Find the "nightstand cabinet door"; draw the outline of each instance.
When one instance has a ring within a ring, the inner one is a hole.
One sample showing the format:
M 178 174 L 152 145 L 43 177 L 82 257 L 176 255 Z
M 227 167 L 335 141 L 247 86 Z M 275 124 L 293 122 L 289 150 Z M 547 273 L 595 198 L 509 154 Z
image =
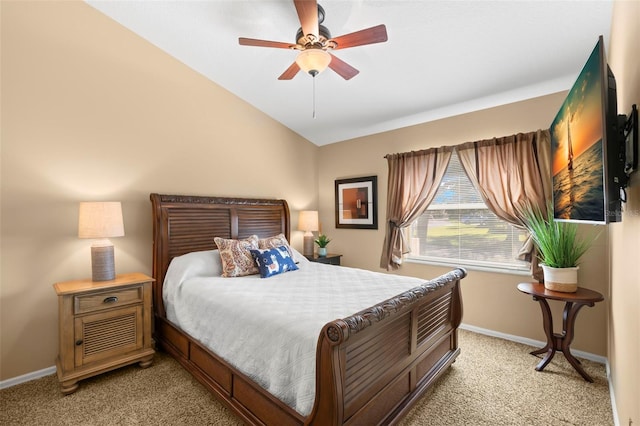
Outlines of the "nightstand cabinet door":
M 98 361 L 122 354 L 141 349 L 143 345 L 143 333 L 139 332 L 143 327 L 143 314 L 142 306 L 132 306 L 111 311 L 76 317 L 74 326 L 75 350 L 75 367 L 81 367 L 86 364 Z

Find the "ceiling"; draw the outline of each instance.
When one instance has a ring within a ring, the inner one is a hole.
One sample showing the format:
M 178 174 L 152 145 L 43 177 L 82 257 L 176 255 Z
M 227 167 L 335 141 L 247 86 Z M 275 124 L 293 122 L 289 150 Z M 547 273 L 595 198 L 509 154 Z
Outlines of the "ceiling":
M 314 78 L 300 71 L 291 81 L 278 81 L 278 77 L 295 59 L 297 53 L 286 49 L 240 46 L 237 37 L 244 37 L 294 43 L 299 22 L 292 0 L 273 0 L 155 1 L 151 0 L 109 1 L 87 0 L 90 5 L 318 146 L 434 120 L 569 89 L 602 34 L 608 47 L 613 1 L 498 1 L 320 0 L 326 15 L 324 23 L 334 37 L 382 24 L 387 26 L 388 42 L 334 51 L 334 55 L 361 71 L 348 82 L 329 69 Z

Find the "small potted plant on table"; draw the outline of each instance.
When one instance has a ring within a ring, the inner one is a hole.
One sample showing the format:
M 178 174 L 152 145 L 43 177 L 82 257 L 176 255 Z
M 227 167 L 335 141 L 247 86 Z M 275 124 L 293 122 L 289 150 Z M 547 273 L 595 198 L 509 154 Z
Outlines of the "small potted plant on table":
M 331 240 L 324 234 L 319 234 L 317 239 L 314 240 L 315 242 L 318 246 L 318 256 L 321 257 L 325 257 L 327 254 L 327 246 Z
M 559 222 L 553 219 L 553 208 L 550 203 L 547 207 L 547 213 L 545 218 L 540 208 L 528 207 L 524 214 L 525 218 L 524 225 L 532 237 L 533 241 L 536 246 L 543 271 L 545 289 L 562 292 L 576 292 L 578 287 L 577 272 L 580 257 L 588 250 L 598 234 L 582 238 L 578 237 L 578 227 L 577 223 Z

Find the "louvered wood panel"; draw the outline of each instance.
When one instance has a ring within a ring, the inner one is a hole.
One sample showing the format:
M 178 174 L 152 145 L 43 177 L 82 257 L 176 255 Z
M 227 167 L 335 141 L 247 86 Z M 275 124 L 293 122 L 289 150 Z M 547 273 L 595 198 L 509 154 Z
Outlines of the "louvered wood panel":
M 237 208 L 236 210 L 238 217 L 238 230 L 239 228 L 238 238 L 245 238 L 251 235 L 257 235 L 262 238 L 272 236 L 283 233 L 284 226 L 283 210 L 274 208 L 270 209 L 266 208 L 260 208 L 260 209 L 248 207 L 249 208 Z
M 371 334 L 369 338 L 349 345 L 346 351 L 346 380 L 344 389 L 345 395 L 345 406 L 350 413 L 359 408 L 355 398 L 366 400 L 382 388 L 386 383 L 382 380 L 385 375 L 390 375 L 389 366 L 406 358 L 410 351 L 410 314 L 405 314 L 403 318 L 381 327 L 377 333 Z M 354 408 L 349 406 L 356 402 Z M 378 348 L 376 351 L 371 348 Z
M 169 257 L 172 258 L 193 251 L 210 250 L 215 248 L 214 237 L 231 238 L 232 236 L 231 214 L 229 209 L 192 209 L 182 208 L 171 211 L 169 215 L 168 228 L 169 248 Z
M 141 348 L 143 343 L 142 318 L 142 306 L 133 306 L 99 314 L 89 315 L 76 318 L 76 341 L 81 343 L 76 345 L 76 367 Z
M 434 337 L 436 331 L 440 328 L 444 328 L 450 321 L 450 307 L 452 294 L 448 292 L 419 309 L 417 317 L 417 344 L 421 345 L 429 339 Z

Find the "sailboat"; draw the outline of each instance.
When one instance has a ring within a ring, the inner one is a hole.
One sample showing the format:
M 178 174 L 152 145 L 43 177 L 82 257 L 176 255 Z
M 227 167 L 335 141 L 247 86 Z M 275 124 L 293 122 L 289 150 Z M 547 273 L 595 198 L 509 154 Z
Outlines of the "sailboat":
M 573 154 L 571 137 L 570 124 L 572 120 L 573 116 L 571 114 L 569 109 L 569 119 L 567 123 L 568 141 L 568 165 L 567 167 L 569 171 L 573 170 Z

